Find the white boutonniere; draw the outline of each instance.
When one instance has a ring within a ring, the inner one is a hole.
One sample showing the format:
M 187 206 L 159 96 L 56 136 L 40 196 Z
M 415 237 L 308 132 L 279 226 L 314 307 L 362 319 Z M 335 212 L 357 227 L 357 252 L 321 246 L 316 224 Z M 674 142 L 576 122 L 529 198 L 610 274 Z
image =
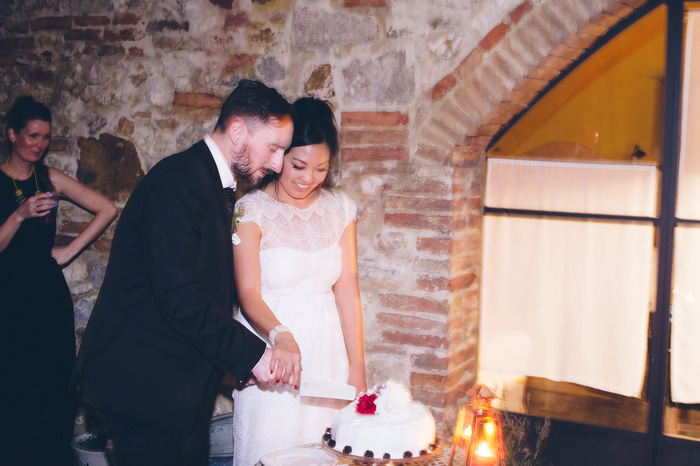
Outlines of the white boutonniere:
M 240 237 L 236 234 L 237 228 L 237 224 L 240 218 L 242 218 L 244 214 L 244 210 L 241 206 L 233 212 L 232 219 L 232 244 L 237 245 L 241 243 Z

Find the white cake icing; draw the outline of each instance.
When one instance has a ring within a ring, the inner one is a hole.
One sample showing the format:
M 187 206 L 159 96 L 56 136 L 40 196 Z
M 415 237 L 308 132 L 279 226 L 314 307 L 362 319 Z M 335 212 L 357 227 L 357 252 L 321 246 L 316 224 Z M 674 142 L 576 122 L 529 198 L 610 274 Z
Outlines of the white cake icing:
M 435 448 L 436 436 L 435 422 L 431 413 L 420 403 L 411 401 L 410 395 L 406 389 L 390 381 L 386 385 L 375 387 L 369 394 L 376 393 L 377 397 L 374 401 L 376 408 L 375 414 L 363 414 L 356 412 L 361 396 L 340 411 L 325 438 L 328 445 L 337 451 L 356 456 L 366 456 L 380 459 L 385 458 L 398 459 L 408 457 L 415 457 L 431 452 Z

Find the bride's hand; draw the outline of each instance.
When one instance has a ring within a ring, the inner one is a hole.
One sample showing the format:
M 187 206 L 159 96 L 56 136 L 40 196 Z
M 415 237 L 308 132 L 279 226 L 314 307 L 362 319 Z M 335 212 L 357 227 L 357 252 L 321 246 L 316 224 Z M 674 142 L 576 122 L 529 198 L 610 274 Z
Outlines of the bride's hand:
M 282 384 L 287 384 L 296 388 L 300 382 L 301 364 L 301 355 L 298 345 L 290 332 L 281 332 L 275 339 L 275 345 L 272 349 L 272 356 L 270 364 L 270 368 L 273 372 L 275 380 Z

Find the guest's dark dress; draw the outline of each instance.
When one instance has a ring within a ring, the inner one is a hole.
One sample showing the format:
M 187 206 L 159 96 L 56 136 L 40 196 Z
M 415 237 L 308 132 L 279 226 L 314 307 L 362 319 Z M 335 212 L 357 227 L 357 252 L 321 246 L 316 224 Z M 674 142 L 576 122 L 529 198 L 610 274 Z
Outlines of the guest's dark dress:
M 0 254 L 0 358 L 2 393 L 0 397 L 0 465 L 72 465 L 70 444 L 73 428 L 74 398 L 68 391 L 70 374 L 75 355 L 75 341 L 71 295 L 60 267 L 51 255 L 56 228 L 54 215 L 50 223 L 44 223 L 39 217 L 25 220 L 8 245 Z M 12 179 L 0 170 L 0 224 L 4 223 L 17 206 Z M 16 181 L 27 197 L 34 195 L 37 189 L 33 176 L 24 181 Z M 40 191 L 48 191 L 40 182 Z

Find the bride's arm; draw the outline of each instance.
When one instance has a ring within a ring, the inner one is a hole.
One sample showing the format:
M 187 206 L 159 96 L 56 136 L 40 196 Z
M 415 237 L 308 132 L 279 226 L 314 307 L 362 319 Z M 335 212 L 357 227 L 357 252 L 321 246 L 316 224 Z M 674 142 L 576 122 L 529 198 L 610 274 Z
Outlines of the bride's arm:
M 261 277 L 259 256 L 261 235 L 260 227 L 254 222 L 238 223 L 236 232 L 241 240 L 239 244 L 234 247 L 234 265 L 236 286 L 241 307 L 249 321 L 261 332 L 268 335 L 271 330 L 280 325 L 279 321 L 271 310 L 263 300 L 261 294 Z M 292 373 L 288 383 L 293 386 L 298 386 L 301 369 L 301 357 L 299 347 L 290 332 L 283 332 L 276 335 L 270 363 L 271 371 L 275 371 L 275 380 L 283 380 L 287 374 Z
M 352 220 L 344 231 L 340 241 L 342 252 L 342 265 L 341 274 L 333 288 L 342 328 L 346 347 L 350 358 L 350 370 L 348 383 L 356 387 L 358 393 L 367 390 L 365 367 L 364 347 L 363 314 L 358 280 L 357 267 L 356 223 Z

